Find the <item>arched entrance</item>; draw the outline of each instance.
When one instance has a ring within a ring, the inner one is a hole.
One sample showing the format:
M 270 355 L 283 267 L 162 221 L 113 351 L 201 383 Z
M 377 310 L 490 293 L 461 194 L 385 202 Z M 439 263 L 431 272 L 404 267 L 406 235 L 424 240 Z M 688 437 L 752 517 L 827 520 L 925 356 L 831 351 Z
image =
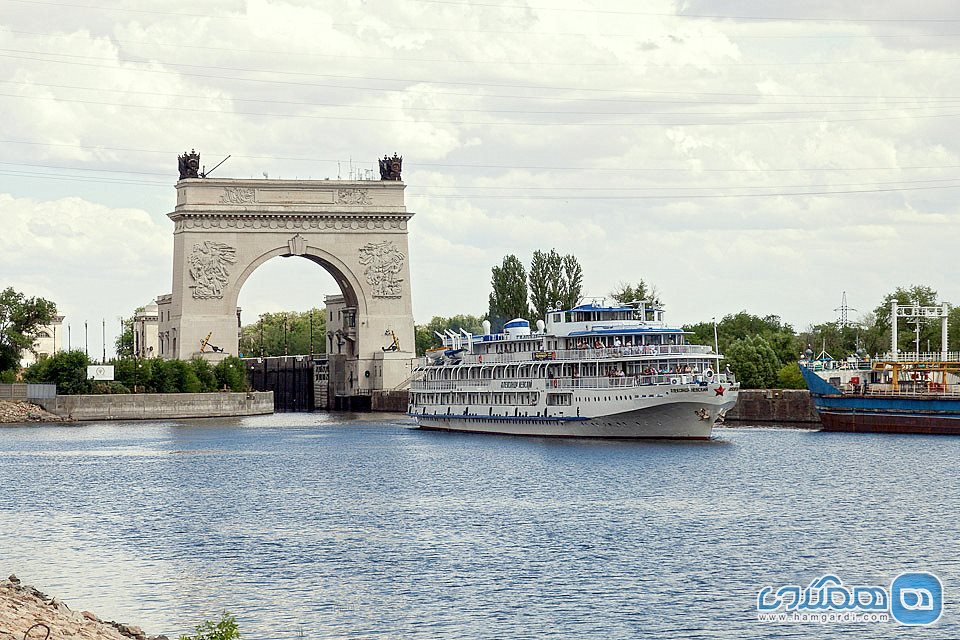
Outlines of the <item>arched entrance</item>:
M 158 297 L 161 356 L 184 359 L 199 356 L 217 360 L 225 354 L 237 355 L 238 337 L 237 300 L 244 281 L 264 262 L 278 256 L 301 256 L 328 270 L 340 287 L 343 301 L 336 310 L 346 321 L 340 332 L 352 344 L 345 372 L 358 392 L 394 388 L 408 377 L 415 349 L 408 258 L 407 225 L 413 214 L 406 211 L 403 194 L 405 185 L 397 180 L 367 181 L 309 181 L 188 178 L 177 182 L 177 206 L 168 216 L 175 222 L 172 293 Z M 208 337 L 223 353 L 200 352 L 201 342 Z

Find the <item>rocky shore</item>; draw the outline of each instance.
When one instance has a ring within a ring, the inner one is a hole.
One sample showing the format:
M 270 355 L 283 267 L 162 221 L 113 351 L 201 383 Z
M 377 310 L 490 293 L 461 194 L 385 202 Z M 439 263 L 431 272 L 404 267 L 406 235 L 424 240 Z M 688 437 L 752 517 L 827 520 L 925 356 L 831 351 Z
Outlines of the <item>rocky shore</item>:
M 46 638 L 50 640 L 168 640 L 166 636 L 147 636 L 138 626 L 102 620 L 90 611 L 73 611 L 64 602 L 46 595 L 31 586 L 22 585 L 16 576 L 12 575 L 0 584 L 0 640 L 42 640 Z
M 48 412 L 39 406 L 28 402 L 22 401 L 0 400 L 0 424 L 7 423 L 50 422 L 64 422 L 69 420 Z

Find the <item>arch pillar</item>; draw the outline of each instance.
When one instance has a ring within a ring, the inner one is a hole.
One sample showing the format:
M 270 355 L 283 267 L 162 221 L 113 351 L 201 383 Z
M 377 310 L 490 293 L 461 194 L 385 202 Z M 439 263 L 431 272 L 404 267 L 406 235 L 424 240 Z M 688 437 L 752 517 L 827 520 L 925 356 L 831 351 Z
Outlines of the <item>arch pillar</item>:
M 254 270 L 266 261 L 281 256 L 306 258 L 328 271 L 339 284 L 346 305 L 356 309 L 356 325 L 351 336 L 354 347 L 346 365 L 355 391 L 392 389 L 408 377 L 415 354 L 410 279 L 407 224 L 413 214 L 405 210 L 403 192 L 405 185 L 398 181 L 331 181 L 203 179 L 181 179 L 177 184 L 177 205 L 168 216 L 175 223 L 172 293 L 158 297 L 161 355 L 166 358 L 202 357 L 217 361 L 226 355 L 237 355 L 239 328 L 237 301 L 241 287 Z M 209 334 L 209 344 L 221 348 L 223 353 L 199 349 Z M 384 352 L 392 343 L 395 334 L 401 349 Z

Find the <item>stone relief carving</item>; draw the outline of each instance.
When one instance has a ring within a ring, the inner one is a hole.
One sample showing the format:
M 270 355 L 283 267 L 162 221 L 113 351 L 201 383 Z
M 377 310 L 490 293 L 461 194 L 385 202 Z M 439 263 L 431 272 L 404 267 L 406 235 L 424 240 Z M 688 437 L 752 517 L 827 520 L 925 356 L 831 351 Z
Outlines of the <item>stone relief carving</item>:
M 307 243 L 306 239 L 298 233 L 288 241 L 288 246 L 290 255 L 303 255 L 306 251 Z
M 225 287 L 229 279 L 228 265 L 236 263 L 236 249 L 223 243 L 207 240 L 200 244 L 195 244 L 192 252 L 188 259 L 189 275 L 196 284 L 190 286 L 193 291 L 192 298 L 203 299 L 222 298 Z
M 255 202 L 256 191 L 252 188 L 234 187 L 225 187 L 224 192 L 218 201 L 222 204 L 249 204 Z
M 359 249 L 359 263 L 366 267 L 364 274 L 367 283 L 373 287 L 372 297 L 387 298 L 397 298 L 402 296 L 402 285 L 403 279 L 398 276 L 404 265 L 405 256 L 391 240 L 376 243 L 370 242 Z
M 337 203 L 347 205 L 368 205 L 372 203 L 367 189 L 339 189 L 337 192 Z

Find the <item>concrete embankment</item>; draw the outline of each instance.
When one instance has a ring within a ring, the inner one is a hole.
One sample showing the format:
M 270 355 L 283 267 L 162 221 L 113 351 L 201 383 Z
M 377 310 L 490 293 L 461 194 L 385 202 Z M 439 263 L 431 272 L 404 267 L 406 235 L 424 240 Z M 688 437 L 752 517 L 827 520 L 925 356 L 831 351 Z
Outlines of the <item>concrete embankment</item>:
M 243 392 L 152 394 L 74 395 L 63 395 L 47 400 L 37 400 L 47 411 L 63 418 L 86 421 L 99 420 L 137 420 L 185 418 L 228 417 L 269 414 L 274 412 L 273 392 Z
M 0 638 L 28 638 L 41 639 L 47 637 L 53 640 L 68 638 L 83 640 L 168 640 L 166 636 L 148 636 L 138 627 L 127 624 L 103 621 L 96 615 L 88 611 L 74 611 L 59 599 L 50 597 L 32 587 L 24 585 L 12 574 L 8 579 L 0 582 Z
M 730 426 L 770 423 L 796 423 L 806 428 L 816 428 L 820 423 L 808 390 L 753 389 L 740 391 L 737 403 L 726 415 L 724 423 Z

